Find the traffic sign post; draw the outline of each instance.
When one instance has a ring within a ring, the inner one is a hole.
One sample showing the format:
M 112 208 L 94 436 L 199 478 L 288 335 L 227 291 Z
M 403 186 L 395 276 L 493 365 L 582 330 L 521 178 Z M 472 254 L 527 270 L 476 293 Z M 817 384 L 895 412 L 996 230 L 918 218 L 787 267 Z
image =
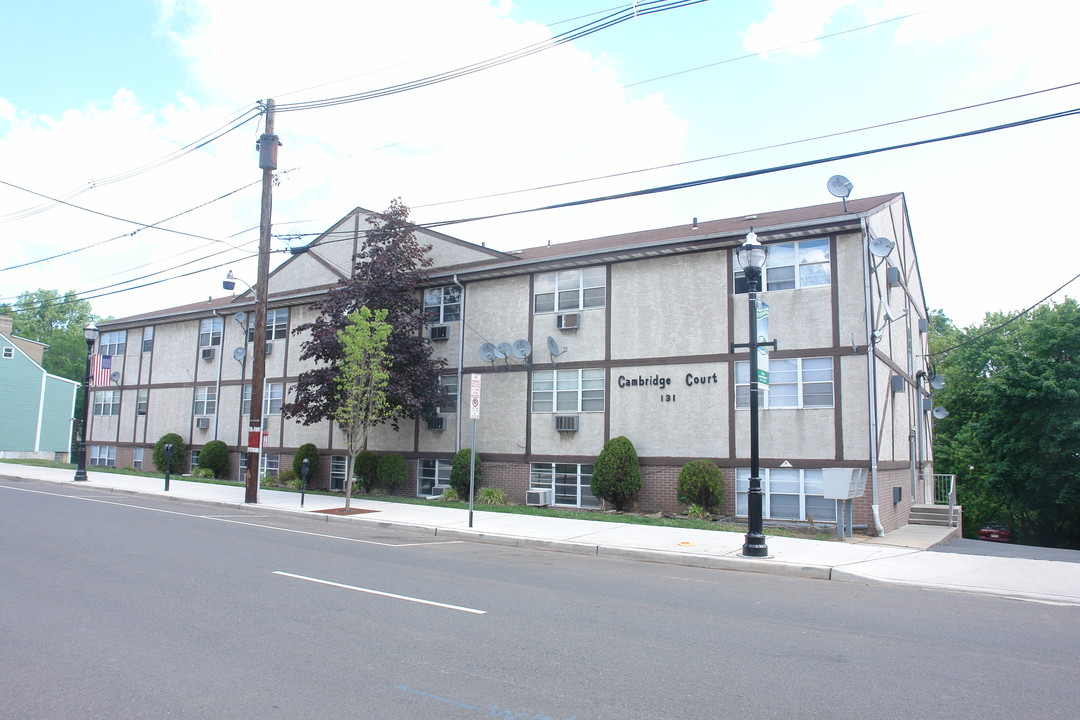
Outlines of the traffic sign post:
M 469 494 L 469 518 L 468 527 L 473 528 L 473 519 L 475 488 L 476 437 L 476 423 L 480 415 L 481 379 L 482 375 L 474 373 L 471 376 L 470 417 L 472 424 L 472 439 L 470 447 L 470 471 Z

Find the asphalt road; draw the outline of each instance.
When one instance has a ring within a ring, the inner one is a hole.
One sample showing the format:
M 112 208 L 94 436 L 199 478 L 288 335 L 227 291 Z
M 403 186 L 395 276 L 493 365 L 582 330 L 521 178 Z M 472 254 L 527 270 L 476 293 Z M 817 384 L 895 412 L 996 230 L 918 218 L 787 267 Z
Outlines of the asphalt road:
M 0 719 L 307 718 L 591 720 L 603 718 L 899 718 L 1074 717 L 1080 698 L 1076 680 L 1076 652 L 1080 642 L 1080 609 L 908 588 L 867 586 L 653 564 L 459 542 L 283 516 L 35 483 L 0 483 Z
M 1007 557 L 1065 562 L 1080 563 L 1080 551 L 1074 550 L 985 541 L 961 538 L 957 538 L 948 544 L 931 548 L 932 551 L 941 552 L 1000 557 Z

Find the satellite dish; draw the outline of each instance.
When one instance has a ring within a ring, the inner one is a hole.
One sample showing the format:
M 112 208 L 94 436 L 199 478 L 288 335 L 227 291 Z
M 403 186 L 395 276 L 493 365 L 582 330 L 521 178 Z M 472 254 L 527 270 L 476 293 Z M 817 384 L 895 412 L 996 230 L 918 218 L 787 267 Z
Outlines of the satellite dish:
M 945 385 L 945 379 L 940 375 L 936 374 L 931 376 L 929 380 L 929 384 L 933 389 L 938 390 L 942 389 Z
M 512 348 L 514 355 L 520 359 L 526 359 L 532 352 L 532 348 L 530 343 L 524 339 L 519 339 L 513 342 Z
M 235 314 L 233 319 L 239 324 L 243 325 L 247 319 L 247 313 L 242 311 Z
M 246 356 L 246 349 L 242 347 L 238 347 L 234 349 L 232 356 L 237 362 L 243 362 Z
M 506 359 L 515 353 L 510 343 L 506 342 L 501 342 L 496 347 L 496 357 Z
M 113 371 L 110 375 L 111 381 L 114 383 L 118 383 L 121 377 L 121 373 L 118 371 Z
M 479 348 L 479 357 L 484 362 L 493 362 L 496 357 L 496 348 L 491 342 L 484 342 Z
M 844 176 L 840 175 L 833 175 L 827 182 L 827 188 L 830 193 L 837 197 L 846 199 L 850 194 L 853 188 L 853 183 Z
M 892 239 L 885 237 L 876 237 L 869 241 L 868 248 L 870 253 L 879 258 L 884 258 L 890 255 L 896 244 Z
M 558 344 L 552 336 L 548 336 L 547 341 L 547 346 L 552 357 L 557 357 L 566 352 L 566 348 L 560 348 Z
M 933 409 L 932 413 L 934 418 L 939 420 L 948 417 L 950 413 L 942 406 L 938 406 Z

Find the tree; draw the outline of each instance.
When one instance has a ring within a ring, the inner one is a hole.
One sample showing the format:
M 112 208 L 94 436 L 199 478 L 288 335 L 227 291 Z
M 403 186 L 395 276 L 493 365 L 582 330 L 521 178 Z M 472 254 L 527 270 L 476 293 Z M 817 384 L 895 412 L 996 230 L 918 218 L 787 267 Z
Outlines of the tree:
M 474 453 L 468 448 L 462 448 L 453 457 L 451 468 L 450 483 L 459 498 L 469 499 L 470 475 L 470 456 L 475 467 L 474 474 L 474 487 L 478 489 L 481 483 L 481 461 L 479 455 Z
M 372 452 L 364 450 L 356 455 L 354 462 L 354 475 L 361 484 L 364 492 L 370 493 L 373 489 L 378 479 L 378 457 Z
M 39 289 L 21 293 L 13 305 L 0 304 L 0 315 L 10 315 L 13 319 L 13 333 L 21 337 L 43 343 L 49 346 L 44 352 L 42 365 L 49 373 L 81 382 L 84 378 L 87 347 L 83 332 L 86 325 L 100 319 L 92 313 L 90 302 L 79 300 L 74 290 L 62 294 L 56 290 Z
M 305 459 L 309 460 L 309 478 L 313 477 L 319 462 L 319 451 L 316 445 L 312 443 L 305 443 L 298 448 L 293 458 L 292 468 L 297 478 L 302 478 L 302 466 Z
M 395 453 L 384 456 L 379 460 L 377 468 L 377 474 L 380 482 L 393 494 L 397 487 L 404 483 L 408 476 L 408 463 L 405 457 L 400 454 Z
M 1013 320 L 999 313 L 988 314 L 981 325 L 960 333 L 960 342 L 941 349 L 940 370 L 947 380 L 936 401 L 948 408 L 951 415 L 935 424 L 935 463 L 937 471 L 956 474 L 966 514 L 972 527 L 989 520 L 1008 520 L 1016 525 L 1021 537 L 1042 545 L 1080 548 L 1080 304 L 1068 298 L 1063 302 L 1024 313 Z
M 688 462 L 680 471 L 677 481 L 677 497 L 680 502 L 699 505 L 706 513 L 711 512 L 714 507 L 722 503 L 725 495 L 725 491 L 722 472 L 712 460 L 700 459 Z
M 641 474 L 637 454 L 632 442 L 627 437 L 619 436 L 608 441 L 595 461 L 590 489 L 593 495 L 613 504 L 620 512 L 637 494 L 641 487 Z
M 156 442 L 151 460 L 160 472 L 166 472 L 166 458 L 165 445 L 172 444 L 173 448 L 171 460 L 168 464 L 168 473 L 180 473 L 186 465 L 187 459 L 187 449 L 181 436 L 175 433 L 166 433 Z
M 366 306 L 349 315 L 349 324 L 338 333 L 343 352 L 336 381 L 339 403 L 335 410 L 334 419 L 346 436 L 348 455 L 346 477 L 352 479 L 352 467 L 359 452 L 366 449 L 370 429 L 392 415 L 395 409 L 386 401 L 391 365 L 386 350 L 392 328 L 385 320 L 388 313 L 383 309 L 372 311 Z M 351 506 L 352 481 L 346 485 L 346 510 Z
M 198 467 L 209 469 L 213 471 L 215 476 L 219 478 L 225 476 L 229 469 L 229 457 L 228 446 L 223 441 L 217 440 L 213 440 L 206 443 L 199 452 L 198 461 Z
M 401 418 L 433 417 L 439 404 L 449 400 L 438 379 L 446 366 L 445 360 L 434 358 L 431 346 L 422 336 L 423 316 L 418 288 L 426 277 L 425 269 L 433 264 L 427 253 L 431 247 L 419 245 L 412 233 L 407 208 L 396 199 L 384 214 L 367 219 L 371 227 L 357 256 L 352 277 L 327 292 L 322 300 L 311 307 L 319 313 L 314 322 L 301 324 L 293 330 L 294 334 L 310 333 L 301 350 L 301 360 L 315 360 L 318 366 L 300 374 L 294 389 L 293 401 L 284 406 L 283 413 L 308 425 L 333 418 L 342 398 L 337 378 L 337 367 L 344 357 L 344 348 L 338 333 L 347 326 L 349 315 L 364 307 L 386 311 L 385 321 L 392 329 L 387 342 L 386 352 L 392 364 L 386 390 L 387 404 L 395 410 L 386 418 L 396 430 Z

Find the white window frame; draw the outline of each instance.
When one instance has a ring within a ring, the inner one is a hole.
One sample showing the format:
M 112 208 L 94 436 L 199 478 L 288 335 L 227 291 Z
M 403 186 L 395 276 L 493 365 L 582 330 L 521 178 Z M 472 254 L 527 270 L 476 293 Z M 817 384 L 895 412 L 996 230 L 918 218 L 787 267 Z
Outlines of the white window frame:
M 224 318 L 218 316 L 202 319 L 200 323 L 199 342 L 199 347 L 204 348 L 218 346 L 222 345 L 222 338 L 224 323 Z
M 823 471 L 819 469 L 771 468 L 761 468 L 763 519 L 807 522 L 810 516 L 817 522 L 837 522 L 836 500 L 826 500 L 823 495 L 824 488 Z M 747 517 L 748 511 L 747 499 L 749 483 L 749 468 L 736 468 L 736 517 Z M 773 502 L 780 498 L 797 498 L 798 512 L 785 513 L 781 510 L 774 511 L 774 504 L 777 508 L 791 507 L 791 503 Z M 793 492 L 792 484 L 798 485 Z M 774 473 L 780 477 L 774 479 Z
M 459 321 L 461 316 L 461 288 L 453 285 L 430 288 L 424 289 L 423 310 L 425 322 L 431 324 L 439 324 Z
M 553 489 L 553 505 L 565 507 L 592 508 L 598 509 L 601 505 L 600 500 L 591 493 L 591 480 L 594 465 L 588 464 L 542 462 L 530 463 L 530 489 Z
M 276 454 L 263 453 L 262 458 L 260 477 L 271 477 L 275 478 L 279 477 L 280 467 L 280 456 Z
M 252 388 L 252 384 L 248 383 L 242 386 L 242 415 L 246 416 L 250 415 Z
M 120 413 L 120 390 L 100 390 L 93 392 L 93 416 L 118 416 Z
M 4 346 L 3 348 L 2 357 L 5 359 L 12 359 L 14 356 L 14 348 L 11 346 Z
M 269 342 L 273 340 L 286 338 L 288 333 L 289 309 L 287 308 L 278 308 L 267 310 L 264 335 L 265 342 Z M 252 343 L 254 339 L 254 323 L 251 323 L 247 330 L 247 342 Z
M 193 416 L 212 416 L 216 414 L 217 408 L 217 391 L 215 387 L 211 386 L 200 386 L 195 389 L 193 408 Z
M 126 348 L 126 330 L 118 330 L 101 333 L 98 341 L 98 353 L 102 355 L 117 356 L 123 356 Z
M 148 414 L 149 398 L 149 388 L 141 388 L 137 390 L 136 409 L 136 416 L 145 416 Z
M 264 416 L 277 415 L 281 415 L 284 396 L 284 383 L 267 383 L 264 401 Z M 250 406 L 250 396 L 248 402 Z
M 140 447 L 133 449 L 133 453 L 132 466 L 138 470 L 142 470 L 144 465 L 145 455 L 145 449 Z
M 421 458 L 418 463 L 416 492 L 418 497 L 429 496 L 439 494 L 435 491 L 450 487 L 450 475 L 452 467 L 452 461 L 443 459 Z M 431 492 L 423 492 L 428 485 Z
M 606 404 L 606 381 L 604 368 L 583 368 L 566 370 L 534 371 L 532 378 L 532 413 L 560 413 L 603 412 Z
M 439 382 L 450 398 L 447 405 L 441 405 L 437 407 L 437 413 L 442 414 L 456 414 L 458 405 L 458 379 L 456 375 L 453 374 L 449 375 L 443 375 L 439 376 Z
M 812 358 L 770 358 L 770 386 L 759 385 L 759 399 L 761 409 L 829 409 L 835 407 L 835 360 L 831 357 L 816 357 Z M 749 361 L 736 361 L 734 370 L 735 374 L 735 408 L 741 410 L 749 408 Z M 794 382 L 776 382 L 784 379 L 777 363 L 796 362 Z M 806 400 L 815 398 L 814 390 L 818 390 L 825 385 L 829 385 L 829 404 L 814 403 L 809 405 Z M 795 404 L 779 404 L 779 398 L 789 396 L 780 392 L 775 388 L 793 388 L 795 393 Z M 825 370 L 827 365 L 828 380 L 822 379 L 816 375 Z
M 563 313 L 595 308 L 602 308 L 606 306 L 607 271 L 606 266 L 595 266 L 585 268 L 538 274 L 534 276 L 533 289 L 533 314 Z
M 198 459 L 200 454 L 200 450 L 194 450 L 194 449 L 189 452 L 190 472 L 193 473 L 198 466 Z
M 348 457 L 344 455 L 332 455 L 330 469 L 330 490 L 344 490 L 348 469 Z
M 776 243 L 768 243 L 769 256 L 762 273 L 761 291 L 793 290 L 814 287 L 826 287 L 831 285 L 831 241 L 827 238 L 809 238 L 804 240 Z M 733 285 L 736 294 L 747 293 L 745 275 L 736 262 L 732 264 L 734 270 Z M 823 260 L 821 256 L 822 246 L 825 251 Z M 780 252 L 784 252 L 784 257 L 780 257 Z M 786 256 L 790 250 L 790 259 Z M 819 274 L 824 268 L 824 275 Z
M 144 353 L 152 352 L 154 336 L 154 326 L 147 326 L 143 328 L 142 351 Z
M 116 450 L 115 446 L 106 446 L 92 445 L 89 449 L 88 457 L 87 461 L 90 466 L 101 467 L 116 467 Z

